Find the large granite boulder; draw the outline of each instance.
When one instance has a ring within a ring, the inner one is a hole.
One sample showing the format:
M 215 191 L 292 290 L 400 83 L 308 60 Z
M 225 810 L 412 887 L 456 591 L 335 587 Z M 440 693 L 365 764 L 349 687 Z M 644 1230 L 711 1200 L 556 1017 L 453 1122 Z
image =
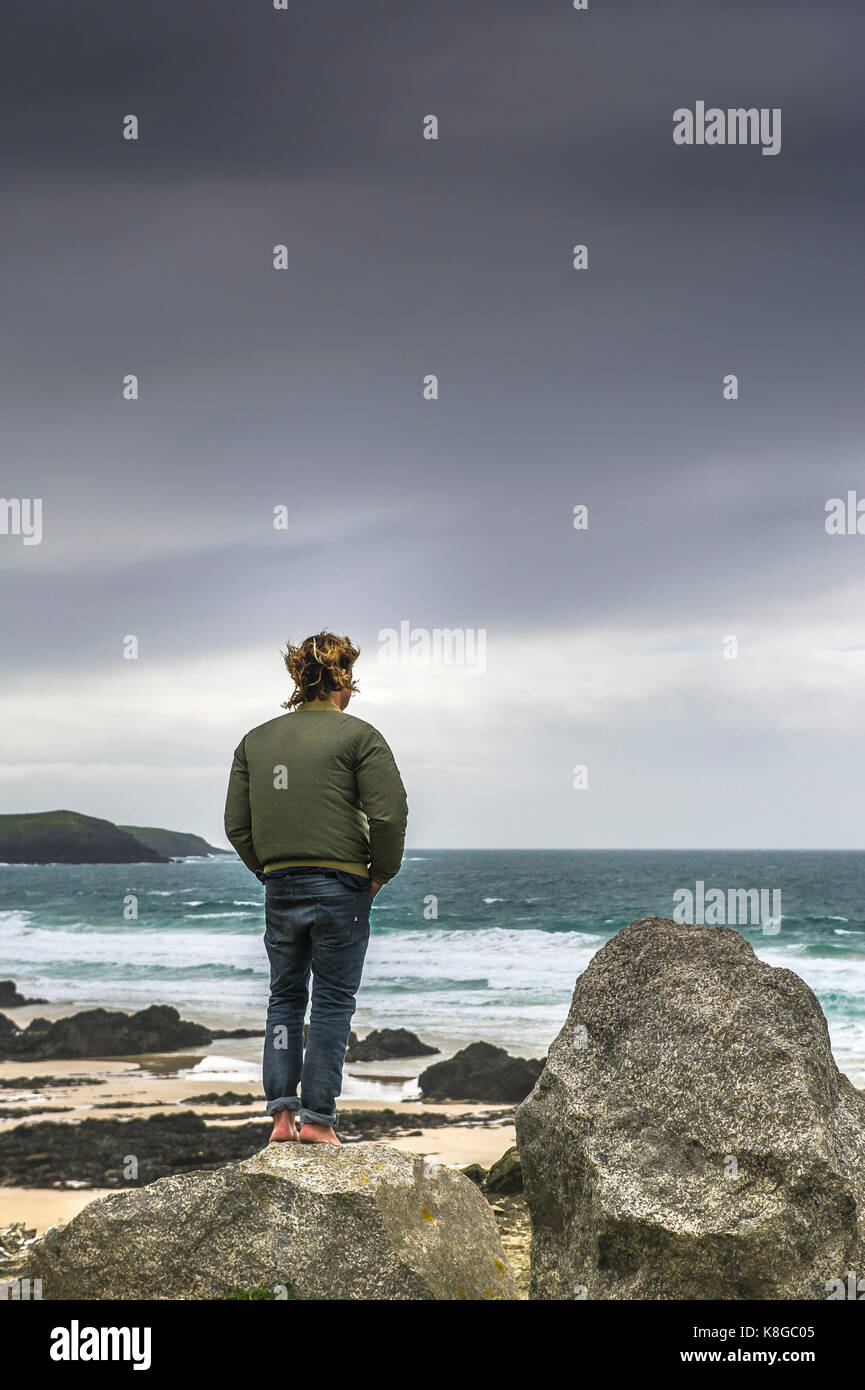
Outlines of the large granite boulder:
M 447 1100 L 465 1100 L 490 1103 L 517 1104 L 526 1097 L 540 1074 L 543 1064 L 542 1060 L 514 1058 L 503 1049 L 484 1042 L 476 1042 L 459 1051 L 451 1059 L 431 1065 L 420 1074 L 418 1085 L 424 1099 Z
M 833 1062 L 825 1019 L 812 992 L 795 973 L 760 962 L 740 932 L 649 917 L 630 924 L 603 947 L 578 979 L 569 1015 L 535 1089 L 517 1112 L 517 1136 L 533 1227 L 531 1296 L 536 1299 L 826 1299 L 828 1282 L 865 1269 L 865 1100 Z
M 491 1209 L 473 1183 L 459 1172 L 375 1143 L 338 1146 L 286 1143 L 272 1144 L 245 1161 L 209 1171 L 162 1178 L 150 1186 L 93 1201 L 65 1226 L 50 1231 L 29 1253 L 26 1274 L 42 1280 L 43 1298 L 56 1300 L 223 1299 L 234 1291 L 262 1288 L 306 1300 L 484 1300 L 516 1296 Z

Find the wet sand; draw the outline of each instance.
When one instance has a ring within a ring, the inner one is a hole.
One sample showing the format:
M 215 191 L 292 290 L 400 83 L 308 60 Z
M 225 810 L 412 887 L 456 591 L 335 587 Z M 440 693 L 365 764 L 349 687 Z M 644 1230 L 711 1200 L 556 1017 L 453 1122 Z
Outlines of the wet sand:
M 68 1221 L 92 1200 L 109 1194 L 110 1189 L 94 1189 L 64 1190 L 28 1188 L 0 1188 L 0 1228 L 22 1221 L 28 1230 L 35 1229 L 39 1235 L 50 1227 Z

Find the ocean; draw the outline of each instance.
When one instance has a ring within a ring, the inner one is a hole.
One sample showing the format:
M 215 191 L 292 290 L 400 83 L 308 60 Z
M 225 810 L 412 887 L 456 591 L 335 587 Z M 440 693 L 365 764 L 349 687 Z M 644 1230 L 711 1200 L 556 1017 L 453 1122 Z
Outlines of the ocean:
M 826 1014 L 838 1064 L 858 1086 L 865 1086 L 865 855 L 861 852 L 705 851 L 414 851 L 407 853 L 400 875 L 380 893 L 373 906 L 371 939 L 355 1027 L 408 1027 L 446 1054 L 481 1038 L 524 1056 L 542 1056 L 565 1019 L 576 978 L 600 946 L 620 928 L 641 915 L 673 915 L 677 891 L 767 888 L 781 894 L 779 913 L 740 928 L 761 959 L 796 970 L 814 990 Z M 263 1027 L 268 972 L 263 944 L 263 888 L 236 858 L 228 857 L 177 861 L 166 865 L 0 866 L 0 978 L 13 977 L 22 993 L 42 997 L 55 1007 L 139 1009 L 154 1003 L 174 1004 L 184 1016 L 217 1027 Z M 235 1078 L 240 1085 L 257 1084 L 260 1041 L 222 1041 L 190 1061 L 189 1075 Z M 415 1093 L 412 1062 L 349 1066 L 343 1096 L 403 1098 Z

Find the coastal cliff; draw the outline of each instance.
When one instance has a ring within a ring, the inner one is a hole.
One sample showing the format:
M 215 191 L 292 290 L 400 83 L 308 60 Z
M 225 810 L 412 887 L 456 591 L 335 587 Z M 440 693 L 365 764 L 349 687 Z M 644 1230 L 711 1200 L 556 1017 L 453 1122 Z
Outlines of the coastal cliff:
M 161 856 L 174 857 L 225 855 L 231 857 L 235 852 L 210 845 L 203 837 L 190 833 L 173 831 L 155 827 L 143 827 L 127 825 L 122 825 L 117 828 L 131 835 L 143 844 Z
M 150 827 L 119 826 L 109 821 L 68 810 L 0 815 L 0 863 L 27 864 L 168 863 L 172 857 L 231 854 L 231 852 L 211 846 L 200 836 Z

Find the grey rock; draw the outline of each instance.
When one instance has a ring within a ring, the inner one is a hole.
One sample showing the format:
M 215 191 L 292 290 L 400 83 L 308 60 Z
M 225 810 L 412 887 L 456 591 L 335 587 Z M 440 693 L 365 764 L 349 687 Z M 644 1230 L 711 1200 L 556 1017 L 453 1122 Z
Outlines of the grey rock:
M 177 1010 L 171 1006 L 154 1005 L 130 1015 L 101 1008 L 86 1010 L 52 1022 L 44 1018 L 33 1019 L 25 1029 L 19 1030 L 4 1015 L 0 1015 L 0 1057 L 30 1060 L 103 1057 L 174 1051 L 187 1047 L 204 1046 L 211 1040 L 211 1033 L 205 1027 L 181 1019 Z
M 36 1229 L 26 1229 L 24 1222 L 17 1222 L 0 1229 L 0 1281 L 9 1281 L 17 1278 L 20 1270 L 25 1265 L 31 1249 L 37 1239 Z
M 49 1001 L 41 998 L 27 998 L 19 993 L 14 980 L 1 980 L 0 985 L 0 1008 L 15 1007 L 20 1007 L 28 1005 L 42 1004 Z
M 516 1291 L 489 1205 L 473 1183 L 456 1171 L 376 1143 L 336 1146 L 282 1143 L 268 1146 L 245 1161 L 214 1170 L 164 1178 L 142 1189 L 116 1194 L 92 1202 L 65 1226 L 50 1231 L 30 1252 L 26 1273 L 42 1279 L 43 1298 L 55 1300 L 222 1299 L 235 1289 L 286 1287 L 296 1298 L 310 1300 L 480 1300 L 515 1297 Z
M 865 1100 L 833 1062 L 825 1019 L 813 993 L 795 973 L 760 962 L 740 932 L 728 928 L 687 925 L 652 916 L 632 923 L 603 946 L 577 981 L 568 1018 L 534 1090 L 516 1114 L 517 1135 L 533 1229 L 531 1296 L 536 1299 L 574 1299 L 584 1287 L 590 1299 L 826 1299 L 829 1281 L 865 1271 Z
M 351 1042 L 345 1060 L 350 1063 L 399 1059 L 433 1055 L 437 1053 L 438 1049 L 421 1041 L 414 1033 L 404 1028 L 396 1029 L 374 1029 L 362 1039 Z
M 518 1148 L 513 1145 L 491 1167 L 487 1176 L 485 1185 L 487 1192 L 502 1195 L 518 1193 L 523 1191 L 523 1183 L 522 1166 Z
M 0 1130 L 0 1186 L 65 1187 L 70 1184 L 122 1189 L 145 1184 L 173 1174 L 219 1167 L 228 1162 L 246 1160 L 265 1143 L 270 1131 L 264 1114 L 258 1122 L 234 1124 L 207 1124 L 203 1117 L 187 1109 L 124 1119 L 89 1117 L 73 1124 L 58 1124 L 54 1119 L 5 1127 Z M 126 1171 L 125 1155 L 134 1155 L 138 1161 L 137 1180 L 131 1180 Z
M 517 1104 L 528 1095 L 541 1071 L 543 1064 L 542 1060 L 513 1058 L 503 1049 L 482 1041 L 470 1045 L 456 1053 L 452 1058 L 429 1066 L 420 1075 L 418 1083 L 422 1096 L 427 1099 L 464 1100 Z
M 461 1167 L 460 1171 L 478 1187 L 482 1188 L 487 1176 L 487 1170 L 481 1164 L 473 1162 Z

